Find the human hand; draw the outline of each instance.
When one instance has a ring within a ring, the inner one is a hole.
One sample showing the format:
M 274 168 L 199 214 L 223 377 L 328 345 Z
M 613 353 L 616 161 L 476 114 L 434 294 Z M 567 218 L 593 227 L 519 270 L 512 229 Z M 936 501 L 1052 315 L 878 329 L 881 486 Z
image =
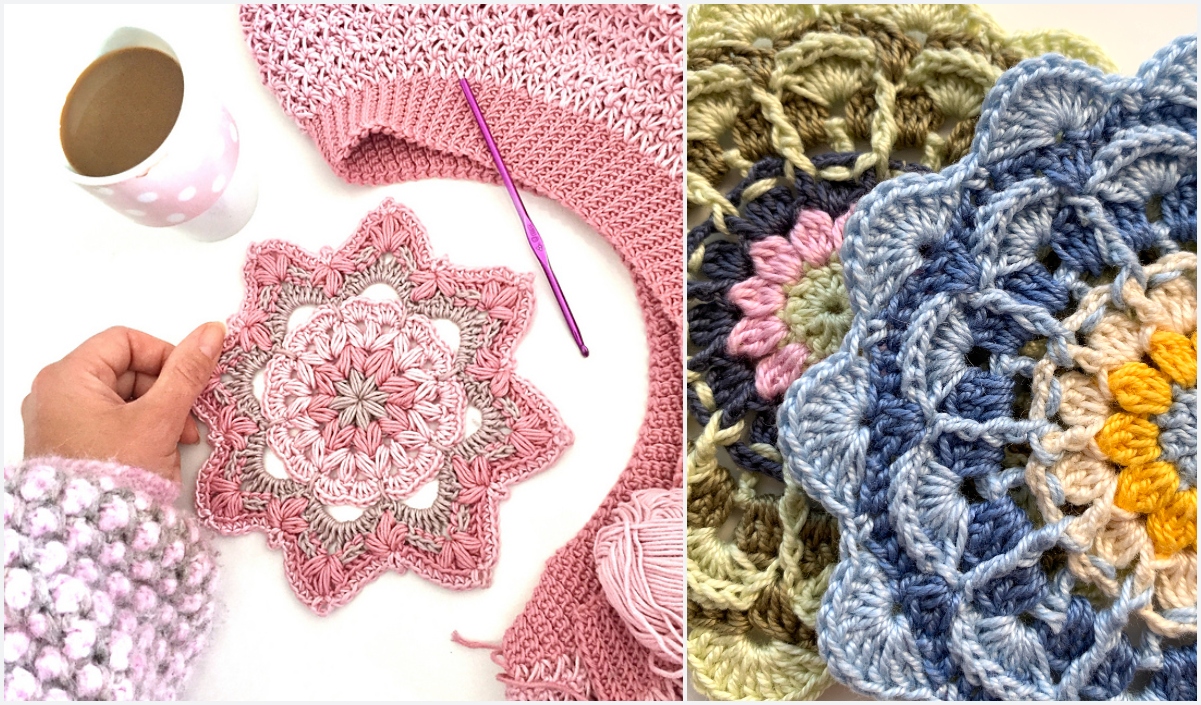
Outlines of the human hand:
M 221 351 L 225 330 L 222 323 L 206 323 L 192 332 L 177 347 L 139 331 L 121 327 L 111 328 L 89 339 L 61 360 L 40 371 L 22 405 L 26 458 L 50 455 L 81 459 L 111 460 L 152 471 L 175 483 L 180 481 L 179 443 L 193 444 L 199 441 L 198 425 L 189 413 L 194 401 L 209 381 Z

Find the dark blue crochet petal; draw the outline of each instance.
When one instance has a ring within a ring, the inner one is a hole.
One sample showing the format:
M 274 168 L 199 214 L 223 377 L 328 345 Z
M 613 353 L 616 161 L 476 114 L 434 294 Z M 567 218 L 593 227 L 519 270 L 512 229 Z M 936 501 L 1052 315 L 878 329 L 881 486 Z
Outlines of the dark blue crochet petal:
M 1145 693 L 1145 697 L 1172 701 L 1197 702 L 1197 652 L 1195 646 L 1193 648 L 1179 647 L 1165 648 L 1163 657 L 1164 661 L 1162 668 L 1152 676 Z
M 1000 466 L 1004 458 L 1004 449 L 982 440 L 966 440 L 953 435 L 941 435 L 936 442 L 937 459 L 941 464 L 948 467 L 955 473 L 964 478 L 973 478 L 986 476 Z
M 1020 318 L 1007 315 L 993 315 L 986 309 L 978 309 L 968 314 L 968 322 L 976 346 L 994 355 L 1015 355 L 1024 345 L 1035 337 L 1035 333 L 1028 329 Z
M 1046 587 L 1046 578 L 1038 566 L 1017 567 L 1013 572 L 1000 576 L 984 585 L 975 595 L 973 602 L 985 617 L 1018 616 L 1033 608 L 1045 597 Z
M 754 272 L 753 264 L 747 248 L 743 245 L 721 240 L 716 240 L 706 245 L 705 257 L 701 267 L 702 274 L 710 280 L 721 284 L 723 293 L 727 292 L 731 286 L 752 276 Z M 698 282 L 690 282 L 690 286 Z
M 754 391 L 754 370 L 738 361 L 721 358 L 715 358 L 708 373 L 709 386 L 711 387 L 714 399 L 718 407 L 727 410 L 729 415 L 737 418 L 751 412 L 765 409 L 765 403 Z
M 724 348 L 730 331 L 741 317 L 737 309 L 725 300 L 719 299 L 710 302 L 696 305 L 688 311 L 689 331 L 695 345 L 705 349 L 715 346 Z
M 1110 651 L 1107 659 L 1096 671 L 1092 680 L 1080 693 L 1081 699 L 1094 700 L 1111 699 L 1124 692 L 1134 679 L 1137 662 L 1134 651 L 1127 636 L 1123 634 L 1115 648 Z
M 1107 266 L 1099 244 L 1092 235 L 1090 229 L 1081 224 L 1076 208 L 1064 206 L 1055 216 L 1052 227 L 1051 247 L 1061 262 L 1063 268 L 1073 271 L 1086 273 L 1094 278 L 1100 276 Z
M 1015 503 L 1012 498 L 1007 496 L 998 499 L 976 503 L 971 506 L 971 516 L 969 532 L 969 539 L 963 558 L 962 567 L 967 571 L 985 561 L 1010 551 L 1032 529 L 1032 525 L 1024 510 Z
M 943 402 L 943 407 L 946 412 L 977 421 L 986 421 L 1004 416 L 1011 413 L 1014 399 L 1011 380 L 996 374 L 976 369 L 968 369 Z
M 741 242 L 752 243 L 770 236 L 786 237 L 795 225 L 797 210 L 796 202 L 790 190 L 781 186 L 773 188 L 751 201 L 743 205 L 740 216 L 731 216 L 726 219 L 730 234 Z
M 1094 623 L 1095 614 L 1090 603 L 1082 596 L 1073 596 L 1066 611 L 1063 625 L 1055 628 L 1042 621 L 1036 621 L 1034 626 L 1040 637 L 1046 650 L 1052 674 L 1057 680 L 1068 669 L 1072 662 L 1088 651 L 1093 645 L 1095 636 Z
M 1043 307 L 1050 312 L 1057 313 L 1067 306 L 1069 295 L 1067 288 L 1060 282 L 1054 280 L 1045 267 L 1040 264 L 1031 264 L 1015 272 L 1002 275 L 997 280 L 998 287 L 1008 292 L 1021 303 Z
M 1169 238 L 1182 242 L 1197 242 L 1197 175 L 1195 171 L 1183 176 L 1172 190 L 1162 196 L 1160 205 L 1162 222 L 1169 228 Z
M 922 656 L 923 667 L 933 686 L 940 687 L 949 682 L 959 670 L 951 657 L 948 640 L 953 617 L 959 606 L 960 596 L 939 576 L 915 573 L 899 581 L 897 598 L 912 629 Z

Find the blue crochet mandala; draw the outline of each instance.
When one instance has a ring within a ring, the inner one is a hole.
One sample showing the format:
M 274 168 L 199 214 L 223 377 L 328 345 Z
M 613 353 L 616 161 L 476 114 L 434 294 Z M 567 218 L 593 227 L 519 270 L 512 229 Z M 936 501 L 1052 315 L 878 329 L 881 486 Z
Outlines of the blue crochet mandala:
M 1004 74 L 986 99 L 971 151 L 961 162 L 934 175 L 907 174 L 885 182 L 861 200 L 846 226 L 842 258 L 854 320 L 841 348 L 792 384 L 779 411 L 779 442 L 787 471 L 840 522 L 840 558 L 818 615 L 819 648 L 834 678 L 868 695 L 901 699 L 1049 699 L 1146 698 L 1196 700 L 1195 537 L 1192 546 L 1192 594 L 1160 605 L 1159 588 L 1139 588 L 1158 555 L 1132 558 L 1129 569 L 1096 558 L 1103 524 L 1116 516 L 1113 488 L 1083 500 L 1057 474 L 1068 436 L 1096 451 L 1092 437 L 1071 436 L 1061 377 L 1079 375 L 1104 315 L 1126 311 L 1132 297 L 1161 302 L 1161 289 L 1190 300 L 1195 332 L 1196 168 L 1196 37 L 1185 37 L 1163 49 L 1132 78 L 1112 76 L 1054 54 L 1024 62 Z M 1195 412 L 1168 430 L 1196 438 Z M 1109 469 L 1096 476 L 1110 489 L 1117 473 Z M 1182 470 L 1180 491 L 1195 491 Z M 1107 467 L 1093 451 L 1089 468 Z

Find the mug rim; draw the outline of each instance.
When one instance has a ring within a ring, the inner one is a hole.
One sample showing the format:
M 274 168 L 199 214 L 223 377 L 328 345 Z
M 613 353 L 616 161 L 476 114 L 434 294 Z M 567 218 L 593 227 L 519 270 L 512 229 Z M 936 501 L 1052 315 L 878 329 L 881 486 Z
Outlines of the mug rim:
M 89 176 L 81 174 L 72 167 L 66 156 L 61 137 L 61 113 L 60 118 L 60 136 L 58 142 L 64 169 L 71 180 L 81 186 L 100 187 L 113 185 L 144 176 L 162 160 L 185 115 L 185 110 L 190 103 L 189 78 L 182 61 L 172 45 L 157 33 L 144 28 L 127 25 L 114 29 L 91 59 L 87 66 L 77 74 L 76 83 L 85 70 L 99 59 L 118 50 L 134 47 L 147 47 L 167 53 L 179 65 L 183 81 L 183 93 L 179 109 L 171 129 L 160 145 L 142 161 L 126 170 L 113 175 L 101 176 Z M 125 43 L 112 44 L 123 33 L 129 33 L 134 36 L 143 35 L 143 40 L 131 40 Z M 66 96 L 62 104 L 66 107 Z M 74 88 L 74 82 L 67 97 Z

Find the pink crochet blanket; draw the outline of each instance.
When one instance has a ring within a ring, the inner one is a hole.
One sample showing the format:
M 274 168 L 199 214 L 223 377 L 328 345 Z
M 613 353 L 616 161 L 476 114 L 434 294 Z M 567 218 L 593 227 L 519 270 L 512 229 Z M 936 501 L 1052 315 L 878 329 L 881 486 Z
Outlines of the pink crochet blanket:
M 650 666 L 651 654 L 635 640 L 605 597 L 596 573 L 592 547 L 597 531 L 611 522 L 614 510 L 637 490 L 681 485 L 683 441 L 682 396 L 683 229 L 682 160 L 682 13 L 678 6 L 244 6 L 240 18 L 265 83 L 278 97 L 283 108 L 313 140 L 334 171 L 352 184 L 384 184 L 438 176 L 498 182 L 498 175 L 455 79 L 468 78 L 518 187 L 552 198 L 572 209 L 612 244 L 630 271 L 643 313 L 650 357 L 647 410 L 632 457 L 611 492 L 577 536 L 552 557 L 524 611 L 505 634 L 499 654 L 509 698 L 558 698 L 639 699 L 679 697 L 683 682 L 658 675 Z

